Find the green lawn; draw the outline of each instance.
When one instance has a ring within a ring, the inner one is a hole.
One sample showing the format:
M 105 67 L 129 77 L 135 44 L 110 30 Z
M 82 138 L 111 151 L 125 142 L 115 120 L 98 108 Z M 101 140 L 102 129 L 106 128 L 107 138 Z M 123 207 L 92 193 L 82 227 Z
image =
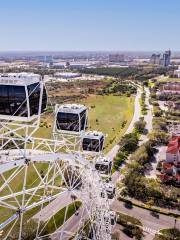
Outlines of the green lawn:
M 160 234 L 164 234 L 162 235 L 156 234 L 155 238 L 152 240 L 174 240 L 172 239 L 179 240 L 180 238 L 180 230 L 172 228 L 168 228 L 170 229 L 164 229 L 160 230 Z
M 62 209 L 57 212 L 49 221 L 45 228 L 45 230 L 49 233 L 53 233 L 55 231 L 63 224 L 66 210 L 66 207 Z M 81 202 L 77 201 L 71 204 L 67 207 L 67 213 L 65 221 L 66 221 L 78 210 L 81 205 Z
M 142 226 L 142 224 L 140 220 L 128 215 L 118 212 L 117 214 L 116 212 L 117 216 L 117 221 L 119 224 L 128 223 L 126 222 L 133 224 L 133 225 L 137 225 Z
M 106 151 L 110 150 L 114 144 L 115 145 L 118 142 L 120 138 L 124 133 L 128 127 L 132 119 L 134 110 L 134 97 L 116 96 L 108 95 L 110 96 L 104 96 L 96 95 L 98 96 L 93 96 L 88 98 L 84 100 L 82 100 L 82 103 L 87 106 L 91 107 L 89 111 L 89 129 L 92 130 L 98 130 L 108 135 L 106 139 L 105 150 Z M 122 126 L 123 121 L 127 121 L 124 127 L 123 129 Z
M 128 127 L 131 121 L 133 115 L 134 107 L 134 97 L 116 96 L 109 95 L 107 96 L 94 95 L 82 100 L 79 102 L 89 107 L 90 107 L 89 114 L 89 129 L 94 130 L 98 130 L 103 132 L 108 135 L 106 139 L 105 152 L 111 149 L 113 145 L 117 143 Z M 43 117 L 42 122 L 43 122 L 42 126 L 35 135 L 38 137 L 47 138 L 51 138 L 53 122 L 54 120 L 52 116 L 47 119 Z M 26 184 L 26 188 L 35 187 L 38 185 L 39 181 L 37 174 L 31 164 L 30 164 L 28 168 L 27 180 Z M 24 170 L 22 170 L 9 184 L 13 191 L 14 192 L 22 191 L 23 183 Z M 0 208 L 0 215 L 2 216 L 0 222 L 4 221 L 14 213 L 14 211 L 6 208 Z M 35 163 L 36 167 L 40 173 L 42 171 L 45 173 L 48 166 L 46 163 Z M 40 209 L 36 208 L 27 213 L 27 218 L 31 217 L 34 214 Z M 6 187 L 1 192 L 0 196 L 10 194 L 10 190 Z M 4 174 L 6 180 L 16 169 L 16 168 Z M 38 190 L 37 194 L 39 195 L 38 198 L 43 194 L 43 190 Z M 22 196 L 16 196 L 20 203 L 22 200 Z M 0 176 L 0 187 L 4 181 Z M 57 185 L 60 185 L 61 180 L 57 178 Z M 25 196 L 26 201 L 30 196 Z M 10 201 L 14 201 L 14 198 L 8 200 Z M 35 196 L 32 200 L 37 200 Z M 124 127 L 122 125 L 125 120 Z M 53 174 L 50 172 L 50 176 Z M 16 206 L 16 203 L 13 204 Z M 70 209 L 74 207 L 72 206 Z
M 67 210 L 66 211 L 66 207 L 60 210 L 54 215 L 51 217 L 47 224 L 42 222 L 40 223 L 41 225 L 41 230 L 43 227 L 43 231 L 39 234 L 44 235 L 49 234 L 54 232 L 64 223 L 65 211 L 66 213 L 66 217 L 65 222 L 78 210 L 81 205 L 81 202 L 79 201 L 75 201 L 75 202 L 67 206 Z M 34 239 L 36 232 L 37 228 L 37 224 L 34 220 L 30 221 L 26 221 L 30 218 L 28 217 L 32 217 L 34 212 L 35 214 L 39 209 L 39 207 L 36 207 L 35 211 L 31 211 L 31 215 L 29 215 L 24 218 L 23 227 L 25 234 L 26 237 L 27 235 L 30 236 L 25 238 L 25 239 Z M 18 220 L 14 228 L 12 229 L 11 236 L 13 236 L 12 240 L 13 239 L 17 239 L 18 238 L 20 223 L 20 221 Z M 3 233 L 3 237 L 5 237 L 9 230 L 12 225 L 12 223 L 11 222 L 6 228 Z
M 103 96 L 99 95 L 94 95 L 87 98 L 88 99 L 83 99 L 77 103 L 83 104 L 90 107 L 88 115 L 89 129 L 92 130 L 98 130 L 108 135 L 106 139 L 105 149 L 106 153 L 109 150 L 117 143 L 128 127 L 132 119 L 134 110 L 134 97 L 119 96 L 107 95 Z M 52 129 L 53 123 L 53 117 L 49 117 L 47 121 L 44 117 L 42 121 L 43 123 L 43 127 L 40 127 L 36 134 L 36 137 L 40 137 L 51 138 Z M 126 121 L 125 127 L 122 127 L 122 122 Z
M 26 187 L 27 189 L 34 188 L 38 186 L 40 182 L 40 179 L 36 171 L 32 165 L 33 164 L 29 164 L 28 169 L 26 180 Z M 23 190 L 23 185 L 25 170 L 26 169 L 22 167 L 20 172 L 10 181 L 9 180 L 9 185 L 13 191 L 15 194 L 15 192 L 19 192 Z M 43 188 L 36 190 L 36 195 L 31 199 L 31 196 L 31 195 L 26 194 L 25 197 L 25 202 L 29 200 L 30 198 L 30 203 L 28 204 L 31 204 L 40 200 L 40 197 L 44 195 L 44 188 Z M 15 213 L 15 211 L 4 207 L 0 207 L 0 216 L 1 214 L 0 223 L 1 223 L 11 216 Z M 49 164 L 45 163 L 35 163 L 36 168 L 40 175 L 44 174 L 44 176 L 47 172 Z M 0 197 L 5 196 L 11 194 L 11 193 L 8 187 L 6 185 L 0 193 Z M 10 176 L 18 169 L 16 168 L 14 169 L 9 171 L 4 174 L 4 178 L 7 180 L 9 176 Z M 26 213 L 27 216 L 31 216 L 35 214 L 39 209 L 38 208 L 34 208 Z M 18 207 L 18 206 L 13 196 L 6 201 L 6 202 L 11 203 L 13 206 Z M 59 176 L 57 176 L 54 180 L 54 184 L 59 187 L 62 183 L 61 180 Z M 52 168 L 48 175 L 48 179 L 51 179 L 53 174 L 54 174 L 54 168 Z M 22 194 L 21 194 L 16 197 L 20 204 L 21 206 L 22 202 Z M 53 190 L 47 187 L 46 194 L 48 194 L 48 191 L 52 191 L 52 194 L 55 194 L 57 190 Z M 4 181 L 1 175 L 0 176 L 0 185 L 1 187 L 4 182 Z

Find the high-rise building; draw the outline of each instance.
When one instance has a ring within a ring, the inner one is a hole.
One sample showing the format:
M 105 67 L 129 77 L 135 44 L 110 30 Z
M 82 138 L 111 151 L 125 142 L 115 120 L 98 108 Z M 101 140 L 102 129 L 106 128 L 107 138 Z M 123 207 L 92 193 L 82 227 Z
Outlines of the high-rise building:
M 163 53 L 163 58 L 161 60 L 161 66 L 162 64 L 165 68 L 166 67 L 170 65 L 171 55 L 171 51 L 169 50 L 167 51 L 165 51 L 164 55 Z
M 124 62 L 124 55 L 122 54 L 109 54 L 109 62 L 113 63 L 117 63 Z
M 151 64 L 155 64 L 159 65 L 160 63 L 160 54 L 152 54 L 151 59 L 150 57 L 150 62 Z
M 166 67 L 170 65 L 171 55 L 171 51 L 169 50 L 167 51 L 165 51 L 161 59 L 161 54 L 152 54 L 151 58 L 150 59 L 150 63 L 152 64 L 161 65 L 165 67 Z

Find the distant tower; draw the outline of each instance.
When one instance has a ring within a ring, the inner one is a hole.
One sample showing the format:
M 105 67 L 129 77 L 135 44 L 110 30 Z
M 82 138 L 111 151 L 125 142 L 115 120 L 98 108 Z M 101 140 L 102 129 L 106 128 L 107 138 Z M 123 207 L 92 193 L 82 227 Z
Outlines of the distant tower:
M 164 65 L 162 66 L 166 67 L 170 65 L 171 56 L 171 52 L 169 49 L 168 51 L 165 51 L 164 55 L 163 53 L 163 57 L 161 61 L 162 64 L 160 65 Z
M 150 62 L 151 64 L 155 64 L 159 65 L 160 63 L 160 54 L 152 54 L 151 59 L 150 57 Z

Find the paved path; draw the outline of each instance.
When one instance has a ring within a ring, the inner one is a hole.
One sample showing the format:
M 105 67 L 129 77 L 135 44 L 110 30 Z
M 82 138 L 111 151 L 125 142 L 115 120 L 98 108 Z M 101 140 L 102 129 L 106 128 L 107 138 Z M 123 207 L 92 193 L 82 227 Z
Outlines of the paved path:
M 128 128 L 125 133 L 126 134 L 131 133 L 133 131 L 134 127 L 134 123 L 138 121 L 141 116 L 141 111 L 140 100 L 142 92 L 143 91 L 139 88 L 138 87 L 137 94 L 135 99 L 134 110 L 134 114 L 131 122 Z
M 73 202 L 72 198 L 71 197 L 71 193 L 67 191 L 66 192 L 62 192 L 58 197 L 46 206 L 43 209 L 33 216 L 34 219 L 38 219 L 40 221 L 46 222 L 48 220 L 60 210 L 69 205 Z
M 128 128 L 124 134 L 124 135 L 132 132 L 134 127 L 134 123 L 139 120 L 139 119 L 141 115 L 141 109 L 139 101 L 141 96 L 142 90 L 139 88 L 138 87 L 137 93 L 135 98 L 134 107 L 134 114 L 131 122 Z M 111 159 L 112 161 L 114 158 L 117 154 L 119 150 L 120 146 L 117 144 L 107 153 L 107 157 Z
M 137 122 L 141 116 L 141 111 L 140 100 L 142 92 L 142 90 L 139 86 L 135 100 L 134 108 L 134 114 L 131 122 L 128 128 L 125 133 L 126 134 L 128 134 L 132 132 L 133 131 L 135 122 Z M 120 169 L 122 170 L 124 167 L 125 169 L 126 164 L 129 162 L 130 156 L 129 157 L 121 166 L 119 170 L 119 171 L 114 172 L 112 175 L 112 182 L 115 184 L 124 177 L 122 176 L 124 175 L 120 175 Z M 118 152 L 120 147 L 119 145 L 115 145 L 107 155 L 111 160 L 113 160 L 115 156 L 116 156 Z
M 74 215 L 65 222 L 52 236 L 51 239 L 56 240 L 61 240 L 59 239 L 67 240 L 75 234 L 85 222 L 88 218 L 88 214 L 86 210 L 82 207 L 81 207 L 78 212 L 78 215 Z
M 145 120 L 146 124 L 145 128 L 147 132 L 146 134 L 142 134 L 140 138 L 139 146 L 148 141 L 149 137 L 148 139 L 148 133 L 150 133 L 151 132 L 153 127 L 152 128 L 153 112 L 153 106 L 149 103 L 150 93 L 150 92 L 148 88 L 145 88 L 146 95 L 145 102 L 145 103 L 147 107 L 147 113 L 144 117 L 144 122 Z

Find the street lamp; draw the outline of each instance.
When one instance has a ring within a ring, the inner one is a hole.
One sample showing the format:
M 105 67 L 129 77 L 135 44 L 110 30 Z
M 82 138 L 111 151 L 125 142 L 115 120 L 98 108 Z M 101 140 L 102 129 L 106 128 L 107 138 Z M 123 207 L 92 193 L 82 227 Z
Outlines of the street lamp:
M 175 217 L 174 222 L 174 230 L 176 228 L 176 224 L 177 220 Z
M 175 217 L 174 222 L 174 226 L 173 235 L 173 239 L 177 239 L 175 237 L 175 232 L 177 219 Z

